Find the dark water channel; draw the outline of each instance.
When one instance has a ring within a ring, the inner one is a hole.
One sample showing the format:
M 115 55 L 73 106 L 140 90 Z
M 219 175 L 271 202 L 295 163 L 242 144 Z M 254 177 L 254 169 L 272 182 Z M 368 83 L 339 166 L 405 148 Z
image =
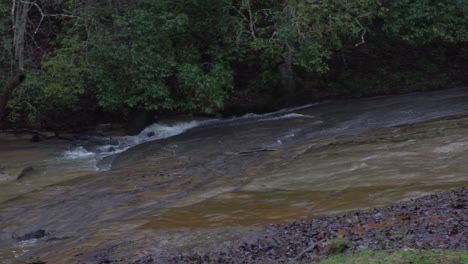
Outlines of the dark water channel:
M 468 117 L 468 89 L 458 88 L 445 91 L 363 99 L 337 101 L 284 110 L 266 115 L 248 115 L 238 118 L 166 124 L 151 128 L 162 136 L 154 138 L 147 130 L 137 138 L 123 137 L 95 141 L 90 149 L 90 142 L 65 143 L 55 142 L 32 144 L 20 139 L 5 139 L 0 141 L 0 263 L 20 263 L 36 257 L 51 263 L 74 263 L 79 260 L 91 261 L 102 251 L 117 257 L 137 256 L 147 252 L 214 248 L 239 238 L 245 239 L 260 234 L 263 225 L 384 205 L 438 191 L 468 185 Z

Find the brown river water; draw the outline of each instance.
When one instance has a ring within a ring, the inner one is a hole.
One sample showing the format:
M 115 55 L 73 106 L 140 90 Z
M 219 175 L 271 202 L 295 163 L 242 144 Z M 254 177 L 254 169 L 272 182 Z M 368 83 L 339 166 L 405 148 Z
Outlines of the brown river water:
M 264 225 L 321 216 L 385 205 L 435 192 L 468 185 L 468 98 L 468 88 L 458 88 L 443 91 L 374 98 L 335 101 L 288 109 L 265 115 L 252 114 L 237 118 L 197 121 L 167 122 L 151 126 L 135 137 L 92 138 L 71 143 L 58 141 L 31 143 L 22 137 L 2 136 L 0 140 L 0 263 L 20 263 L 40 259 L 49 263 L 94 263 L 96 256 L 103 252 L 117 258 L 137 256 L 151 252 L 183 252 L 189 250 L 212 250 L 236 240 L 253 238 L 260 235 Z

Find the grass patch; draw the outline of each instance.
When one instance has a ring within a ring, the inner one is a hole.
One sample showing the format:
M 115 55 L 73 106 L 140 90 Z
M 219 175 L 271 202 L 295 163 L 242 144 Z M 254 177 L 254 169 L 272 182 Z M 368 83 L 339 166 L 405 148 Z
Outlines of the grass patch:
M 336 239 L 331 241 L 330 243 L 329 252 L 330 255 L 334 255 L 342 253 L 349 247 L 350 242 L 348 239 L 344 238 L 339 238 L 341 239 Z
M 394 252 L 390 251 L 380 251 L 376 252 L 370 251 L 364 251 L 353 254 L 342 254 L 334 256 L 320 262 L 320 264 L 383 264 L 390 263 L 413 264 L 468 264 L 468 251 L 464 250 L 451 251 L 445 250 L 434 250 L 426 251 L 411 249 L 406 249 Z

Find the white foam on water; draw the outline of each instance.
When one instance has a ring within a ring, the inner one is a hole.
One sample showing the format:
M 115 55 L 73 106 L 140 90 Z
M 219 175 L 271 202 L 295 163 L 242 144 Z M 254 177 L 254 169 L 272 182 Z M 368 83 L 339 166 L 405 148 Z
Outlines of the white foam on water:
M 108 141 L 114 142 L 111 144 L 106 144 L 94 146 L 89 150 L 82 146 L 77 146 L 70 150 L 64 152 L 64 159 L 78 160 L 79 159 L 87 160 L 94 159 L 98 160 L 110 155 L 121 153 L 130 148 L 143 143 L 146 142 L 167 138 L 184 133 L 188 130 L 198 126 L 204 122 L 196 121 L 192 121 L 190 122 L 184 122 L 173 125 L 155 124 L 146 127 L 142 132 L 135 136 L 130 136 L 114 137 Z
M 176 124 L 171 126 L 159 124 L 154 124 L 146 128 L 136 137 L 139 139 L 138 144 L 143 142 L 155 140 L 153 138 L 159 139 L 166 138 L 181 134 L 204 123 L 203 121 L 192 121 L 190 122 L 184 122 Z M 148 136 L 150 133 L 154 133 L 154 136 Z
M 296 113 L 290 113 L 288 114 L 287 114 L 275 117 L 267 118 L 259 120 L 262 121 L 271 121 L 284 119 L 297 118 L 313 118 L 313 116 L 300 114 Z
M 184 122 L 173 125 L 155 124 L 151 125 L 147 127 L 136 136 L 129 136 L 119 137 L 113 138 L 118 140 L 119 144 L 116 146 L 110 145 L 102 146 L 102 148 L 106 149 L 112 149 L 111 151 L 107 151 L 107 153 L 113 154 L 122 152 L 134 146 L 141 144 L 145 142 L 153 141 L 167 138 L 181 134 L 189 130 L 198 126 L 204 122 L 196 121 L 192 121 L 190 122 Z
M 255 118 L 263 116 L 263 115 L 252 113 L 248 113 L 246 114 L 245 114 L 242 116 L 237 118 L 243 119 L 250 118 Z M 264 114 L 266 115 L 270 115 L 271 113 L 269 114 Z M 235 119 L 236 119 L 236 117 L 232 118 Z
M 33 239 L 29 239 L 20 241 L 20 247 L 23 248 L 36 243 L 39 240 L 34 238 Z
M 30 247 L 34 245 L 38 240 L 36 239 L 28 239 L 30 240 L 26 240 L 20 241 L 20 242 L 17 249 L 11 251 L 16 259 L 20 258 L 22 256 L 28 252 L 30 251 Z
M 418 154 L 415 152 L 402 151 L 398 152 L 392 151 L 392 152 L 377 154 L 368 156 L 361 159 L 359 160 L 365 162 L 365 161 L 376 160 L 380 160 L 392 158 L 401 158 L 411 156 L 415 156 Z M 385 147 L 386 150 L 389 147 Z M 384 148 L 383 146 L 382 149 Z
M 290 113 L 300 110 L 308 108 L 319 105 L 326 103 L 328 101 L 324 101 L 324 102 L 313 103 L 296 107 L 285 108 L 271 113 L 266 114 L 266 115 L 270 115 L 287 112 Z
M 261 114 L 249 113 L 239 117 L 235 117 L 226 119 L 215 119 L 203 122 L 204 125 L 213 124 L 231 126 L 235 126 L 241 124 L 247 123 L 262 122 L 279 120 L 283 119 L 298 118 L 313 118 L 313 116 L 309 115 L 300 114 L 291 112 L 284 114 L 280 114 L 286 111 L 281 109 L 280 111 L 259 115 Z
M 369 167 L 370 166 L 366 163 L 365 162 L 357 164 L 352 165 L 352 166 L 349 170 L 350 172 L 365 168 Z
M 97 142 L 102 142 L 102 144 L 97 143 L 96 145 L 88 146 L 83 145 L 75 147 L 69 150 L 64 152 L 63 157 L 67 160 L 80 160 L 95 163 L 105 157 L 123 152 L 133 147 L 143 143 L 167 138 L 181 134 L 193 128 L 203 125 L 224 125 L 235 124 L 237 120 L 244 120 L 248 122 L 262 122 L 293 118 L 313 118 L 313 116 L 294 113 L 293 111 L 309 107 L 315 104 L 311 104 L 305 106 L 283 109 L 272 113 L 262 114 L 249 113 L 242 116 L 226 119 L 214 119 L 202 121 L 195 121 L 183 122 L 172 125 L 157 123 L 147 127 L 136 136 L 126 136 L 107 138 L 96 138 Z
M 445 154 L 454 152 L 458 152 L 463 151 L 467 149 L 468 144 L 467 144 L 463 142 L 454 142 L 456 143 L 451 143 L 447 145 L 435 148 L 433 151 L 433 152 L 441 154 Z
M 70 159 L 79 159 L 92 157 L 96 154 L 87 150 L 84 147 L 80 146 L 79 146 L 67 151 L 65 151 L 64 156 L 65 158 Z

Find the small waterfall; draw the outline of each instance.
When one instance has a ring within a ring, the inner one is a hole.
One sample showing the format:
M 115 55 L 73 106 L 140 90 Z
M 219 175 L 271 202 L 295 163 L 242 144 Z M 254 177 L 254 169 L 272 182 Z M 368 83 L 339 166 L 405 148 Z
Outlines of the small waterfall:
M 196 121 L 189 122 L 184 122 L 172 125 L 154 124 L 147 127 L 136 136 L 126 136 L 103 138 L 105 137 L 91 137 L 88 143 L 76 146 L 64 153 L 64 157 L 68 159 L 82 159 L 97 158 L 99 159 L 110 155 L 117 154 L 137 145 L 147 142 L 166 138 L 181 134 L 188 130 L 198 126 L 204 122 Z
M 289 112 L 299 109 L 295 108 L 293 109 L 284 109 L 276 112 L 259 115 L 251 113 L 238 117 L 222 119 L 213 119 L 201 121 L 196 121 L 182 122 L 170 125 L 159 123 L 153 124 L 147 127 L 136 136 L 98 137 L 91 137 L 85 142 L 81 142 L 69 150 L 64 152 L 63 156 L 67 160 L 83 161 L 97 163 L 104 158 L 116 154 L 121 153 L 133 147 L 143 143 L 167 138 L 181 134 L 196 127 L 232 126 L 251 123 L 273 121 L 284 119 L 297 118 L 314 118 L 312 116 Z

